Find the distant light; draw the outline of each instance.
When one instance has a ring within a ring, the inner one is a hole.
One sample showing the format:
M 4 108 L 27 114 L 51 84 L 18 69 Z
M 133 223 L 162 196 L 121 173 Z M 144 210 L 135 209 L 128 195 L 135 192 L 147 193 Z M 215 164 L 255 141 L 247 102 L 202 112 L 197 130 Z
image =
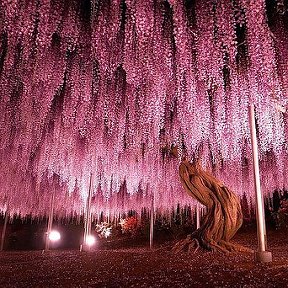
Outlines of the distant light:
M 94 236 L 92 235 L 87 235 L 86 238 L 86 244 L 89 246 L 93 246 L 95 244 L 96 240 Z
M 54 230 L 55 231 L 51 231 L 49 234 L 49 240 L 52 241 L 56 241 L 60 240 L 61 236 L 59 232 Z

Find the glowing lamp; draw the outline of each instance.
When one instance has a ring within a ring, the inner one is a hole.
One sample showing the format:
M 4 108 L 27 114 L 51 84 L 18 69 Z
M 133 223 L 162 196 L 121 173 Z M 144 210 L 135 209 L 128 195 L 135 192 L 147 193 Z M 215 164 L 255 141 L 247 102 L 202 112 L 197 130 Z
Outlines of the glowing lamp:
M 92 235 L 87 235 L 85 242 L 87 244 L 85 245 L 92 246 L 95 244 L 96 240 L 94 236 Z
M 49 240 L 55 242 L 53 241 L 57 241 L 60 240 L 61 236 L 59 232 L 57 231 L 51 231 L 49 234 Z

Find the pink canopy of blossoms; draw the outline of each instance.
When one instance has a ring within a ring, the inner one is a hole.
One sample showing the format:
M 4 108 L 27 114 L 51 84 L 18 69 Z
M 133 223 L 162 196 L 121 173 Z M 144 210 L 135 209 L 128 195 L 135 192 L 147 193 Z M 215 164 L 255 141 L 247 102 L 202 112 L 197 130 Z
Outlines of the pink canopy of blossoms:
M 183 191 L 178 176 L 179 161 L 170 159 L 166 148 L 173 143 L 185 148 L 190 157 L 199 158 L 203 166 L 219 178 L 239 195 L 253 200 L 253 176 L 248 111 L 249 104 L 255 104 L 260 157 L 260 165 L 263 193 L 267 195 L 275 189 L 288 188 L 288 159 L 287 155 L 288 115 L 276 109 L 276 105 L 286 106 L 288 89 L 288 22 L 287 1 L 279 0 L 169 0 L 40 0 L 0 0 L 0 211 L 8 208 L 12 212 L 39 216 L 48 212 L 52 193 L 55 193 L 55 212 L 60 215 L 81 214 L 85 206 L 91 174 L 93 213 L 117 214 L 130 209 L 139 210 L 150 205 L 152 197 L 156 208 L 167 209 L 178 204 L 195 204 Z

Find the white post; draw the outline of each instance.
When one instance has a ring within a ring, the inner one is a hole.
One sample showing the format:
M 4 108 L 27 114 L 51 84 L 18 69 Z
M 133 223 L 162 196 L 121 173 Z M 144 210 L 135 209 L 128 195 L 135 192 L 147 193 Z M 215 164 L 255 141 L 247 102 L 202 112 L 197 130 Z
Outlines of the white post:
M 1 242 L 0 251 L 3 251 L 4 247 L 5 238 L 7 226 L 8 221 L 9 217 L 9 213 L 7 208 L 5 212 L 4 224 L 1 237 Z
M 150 249 L 154 248 L 153 247 L 153 243 L 154 229 L 154 198 L 153 196 L 151 202 L 150 217 Z
M 48 222 L 46 235 L 45 246 L 45 251 L 47 251 L 49 250 L 50 242 L 49 236 L 51 232 L 52 228 L 54 213 L 55 191 L 56 187 L 54 185 L 53 192 L 50 205 L 50 210 L 48 218 Z
M 263 197 L 261 192 L 260 177 L 259 169 L 258 154 L 258 149 L 256 132 L 255 115 L 254 106 L 252 103 L 249 108 L 249 115 L 250 127 L 252 146 L 253 160 L 254 180 L 256 199 L 256 211 L 257 229 L 258 245 L 258 249 L 255 255 L 256 261 L 263 262 L 272 262 L 272 253 L 264 250 L 266 250 L 266 242 L 265 238 L 266 235 L 265 218 L 263 201 Z
M 196 229 L 199 229 L 200 227 L 200 221 L 201 215 L 200 210 L 200 206 L 199 202 L 197 202 L 196 207 Z
M 84 237 L 82 247 L 80 247 L 80 250 L 90 250 L 90 248 L 86 243 L 87 235 L 88 237 L 91 233 L 91 205 L 92 191 L 91 193 L 92 187 L 92 172 L 90 175 L 90 179 L 88 195 L 87 199 L 86 208 L 85 218 L 84 233 Z

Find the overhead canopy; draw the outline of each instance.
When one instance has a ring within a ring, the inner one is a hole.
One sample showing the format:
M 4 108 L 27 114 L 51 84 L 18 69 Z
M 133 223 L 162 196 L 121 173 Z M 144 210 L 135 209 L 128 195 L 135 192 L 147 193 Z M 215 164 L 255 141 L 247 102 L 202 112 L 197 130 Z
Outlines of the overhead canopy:
M 129 209 L 138 209 L 149 204 L 153 196 L 156 207 L 165 209 L 179 203 L 192 203 L 180 186 L 177 173 L 178 163 L 169 158 L 169 148 L 173 143 L 186 150 L 190 157 L 199 158 L 203 165 L 240 195 L 252 195 L 252 165 L 248 118 L 248 105 L 255 103 L 264 193 L 268 193 L 277 188 L 287 187 L 287 116 L 275 108 L 287 104 L 288 80 L 288 15 L 286 1 L 210 0 L 173 1 L 153 0 L 76 0 L 72 1 L 52 0 L 0 0 L 0 132 L 0 209 L 5 210 L 8 204 L 11 211 L 39 215 L 48 212 L 52 190 L 56 193 L 56 212 L 67 214 L 73 211 L 80 214 L 88 193 L 90 174 L 93 181 L 93 212 L 117 213 Z

